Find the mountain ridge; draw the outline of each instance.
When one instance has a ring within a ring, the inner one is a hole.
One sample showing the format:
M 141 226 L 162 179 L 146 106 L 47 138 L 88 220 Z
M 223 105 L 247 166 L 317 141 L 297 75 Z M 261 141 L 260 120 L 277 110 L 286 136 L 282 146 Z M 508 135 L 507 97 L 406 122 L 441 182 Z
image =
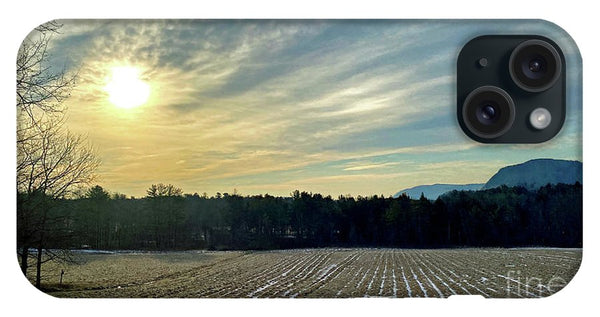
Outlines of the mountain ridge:
M 573 160 L 562 160 L 556 159 L 542 158 L 527 161 L 523 163 L 506 166 L 502 168 L 488 180 L 482 189 L 491 189 L 502 185 L 511 186 L 523 186 L 530 190 L 536 189 L 549 183 L 554 184 L 560 183 L 571 184 L 578 182 L 582 183 L 582 162 Z
M 393 197 L 397 197 L 403 194 L 405 194 L 414 199 L 418 199 L 422 194 L 429 199 L 434 200 L 445 193 L 455 190 L 459 191 L 464 190 L 468 191 L 490 189 L 504 185 L 511 187 L 516 186 L 522 186 L 530 190 L 534 190 L 547 184 L 555 184 L 559 183 L 572 184 L 578 182 L 582 183 L 582 162 L 575 160 L 569 160 L 545 158 L 538 158 L 529 160 L 518 164 L 508 165 L 499 169 L 486 183 L 460 184 L 449 184 L 439 183 L 428 185 L 420 185 L 404 189 L 397 192 Z
M 455 190 L 478 190 L 483 187 L 484 183 L 464 184 L 447 184 L 435 183 L 437 184 L 426 185 L 422 185 L 416 186 L 402 190 L 393 195 L 393 197 L 398 197 L 403 194 L 405 194 L 414 199 L 419 199 L 422 193 L 426 198 L 431 199 L 436 199 L 441 195 L 447 192 Z

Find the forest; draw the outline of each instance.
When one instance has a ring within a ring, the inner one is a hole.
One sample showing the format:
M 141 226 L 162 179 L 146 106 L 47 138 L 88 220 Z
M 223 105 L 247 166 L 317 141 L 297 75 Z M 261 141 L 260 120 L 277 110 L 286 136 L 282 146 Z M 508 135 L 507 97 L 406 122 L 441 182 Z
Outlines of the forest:
M 206 194 L 184 194 L 182 190 L 172 185 L 157 184 L 150 187 L 143 198 L 129 198 L 120 194 L 111 194 L 100 186 L 92 187 L 78 198 L 53 200 L 24 194 L 18 194 L 18 245 L 23 246 L 41 234 L 45 235 L 46 249 L 161 250 L 207 249 L 216 250 L 276 249 L 326 247 L 404 247 L 408 248 L 540 246 L 563 247 L 582 247 L 582 184 L 547 184 L 536 190 L 503 186 L 488 190 L 448 192 L 433 202 L 422 196 L 418 199 L 403 195 L 397 198 L 380 196 L 362 197 L 341 196 L 336 199 L 316 193 L 295 191 L 288 197 L 277 197 L 269 195 L 242 196 L 238 194 L 219 193 L 210 197 Z M 29 230 L 42 221 L 31 211 L 44 209 L 44 230 Z

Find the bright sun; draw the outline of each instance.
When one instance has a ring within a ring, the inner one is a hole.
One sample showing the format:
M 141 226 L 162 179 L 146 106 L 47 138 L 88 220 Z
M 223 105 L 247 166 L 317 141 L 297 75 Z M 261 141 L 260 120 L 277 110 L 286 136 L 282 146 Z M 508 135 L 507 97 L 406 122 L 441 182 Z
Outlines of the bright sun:
M 138 77 L 140 72 L 137 68 L 129 67 L 116 67 L 112 69 L 112 75 L 108 83 L 105 88 L 109 95 L 109 100 L 118 107 L 127 109 L 139 106 L 145 103 L 148 99 L 150 92 L 150 86 Z

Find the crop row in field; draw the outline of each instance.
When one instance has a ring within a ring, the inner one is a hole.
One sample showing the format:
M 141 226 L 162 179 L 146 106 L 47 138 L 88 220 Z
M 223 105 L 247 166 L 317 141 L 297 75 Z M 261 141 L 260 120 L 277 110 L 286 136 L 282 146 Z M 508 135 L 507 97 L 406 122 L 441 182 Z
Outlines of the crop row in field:
M 486 297 L 542 297 L 551 295 L 564 287 L 578 269 L 581 259 L 581 250 L 573 249 L 447 249 L 425 250 L 390 249 L 310 249 L 257 252 L 217 252 L 138 254 L 86 255 L 87 264 L 66 267 L 65 284 L 50 294 L 62 297 L 220 297 L 235 298 L 248 297 L 445 297 L 456 294 L 477 294 Z M 60 270 L 56 267 L 48 270 Z

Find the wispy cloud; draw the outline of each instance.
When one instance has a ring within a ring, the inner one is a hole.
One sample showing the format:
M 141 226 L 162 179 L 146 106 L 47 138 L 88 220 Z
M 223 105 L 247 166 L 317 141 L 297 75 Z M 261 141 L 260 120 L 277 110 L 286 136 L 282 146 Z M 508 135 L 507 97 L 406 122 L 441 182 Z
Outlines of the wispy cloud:
M 352 166 L 347 167 L 342 170 L 346 171 L 358 171 L 372 169 L 377 169 L 391 166 L 395 166 L 400 164 L 400 162 L 389 162 L 385 163 L 382 163 L 364 164 Z
M 480 181 L 505 162 L 513 162 L 536 154 L 577 156 L 578 130 L 571 130 L 556 149 L 532 152 L 516 147 L 500 147 L 504 156 L 501 162 L 482 146 L 468 140 L 457 127 L 454 117 L 454 60 L 465 35 L 494 30 L 510 31 L 505 23 L 481 28 L 481 23 L 466 23 L 461 26 L 419 22 L 367 21 L 160 21 L 64 21 L 64 30 L 53 41 L 52 52 L 58 66 L 67 61 L 79 74 L 79 82 L 68 102 L 68 125 L 71 130 L 87 134 L 99 150 L 103 163 L 100 172 L 102 184 L 112 190 L 140 196 L 152 182 L 172 182 L 190 192 L 238 190 L 248 193 L 267 192 L 286 195 L 294 186 L 330 193 L 392 193 L 401 188 L 429 181 L 454 183 Z M 110 76 L 111 67 L 124 65 L 138 68 L 151 89 L 150 101 L 137 109 L 120 110 L 111 105 L 103 88 Z M 478 166 L 479 157 L 487 158 Z

